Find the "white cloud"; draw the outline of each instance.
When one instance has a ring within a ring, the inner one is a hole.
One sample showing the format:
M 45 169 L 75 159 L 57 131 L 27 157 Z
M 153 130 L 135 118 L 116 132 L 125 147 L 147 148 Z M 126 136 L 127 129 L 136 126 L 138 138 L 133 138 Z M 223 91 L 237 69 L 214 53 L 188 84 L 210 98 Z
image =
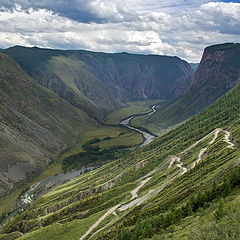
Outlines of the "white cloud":
M 229 41 L 240 42 L 240 3 L 231 3 L 198 1 L 205 4 L 197 6 L 195 1 L 179 0 L 162 1 L 158 4 L 159 1 L 154 0 L 138 1 L 140 0 L 121 1 L 93 0 L 84 5 L 85 10 L 97 18 L 105 19 L 101 22 L 89 22 L 85 23 L 78 20 L 74 20 L 67 17 L 52 10 L 33 8 L 28 8 L 16 7 L 11 11 L 5 10 L 0 13 L 0 47 L 7 47 L 18 44 L 18 45 L 33 46 L 69 49 L 86 49 L 95 51 L 116 52 L 125 51 L 137 53 L 146 53 L 176 55 L 189 61 L 199 61 L 204 47 L 208 45 Z M 70 0 L 77 6 L 84 0 Z M 173 13 L 168 9 L 179 9 L 177 13 Z M 182 5 L 190 7 L 180 11 Z M 133 11 L 133 5 L 139 3 Z M 41 3 L 41 1 L 35 1 L 35 3 Z M 145 12 L 140 10 L 145 8 Z

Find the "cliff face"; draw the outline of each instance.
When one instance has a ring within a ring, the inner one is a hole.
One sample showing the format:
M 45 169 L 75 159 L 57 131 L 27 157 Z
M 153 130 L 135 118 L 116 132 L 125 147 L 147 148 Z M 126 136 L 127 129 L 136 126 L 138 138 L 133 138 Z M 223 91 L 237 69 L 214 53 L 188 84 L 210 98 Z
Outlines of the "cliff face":
M 227 43 L 227 44 L 216 45 L 208 47 L 205 49 L 200 63 L 189 86 L 184 91 L 185 95 L 176 101 L 162 112 L 153 115 L 148 121 L 151 123 L 159 122 L 163 128 L 179 123 L 199 112 L 211 104 L 240 82 L 240 44 Z
M 176 57 L 159 56 L 151 55 L 137 55 L 124 53 L 114 54 L 99 53 L 84 51 L 64 51 L 34 48 L 15 47 L 3 51 L 16 60 L 27 73 L 38 81 L 42 85 L 49 88 L 73 105 L 85 111 L 92 117 L 101 121 L 104 119 L 105 114 L 120 107 L 124 106 L 127 101 L 142 99 L 155 98 L 172 99 L 182 95 L 190 81 L 193 74 L 193 70 L 188 63 Z
M 208 105 L 224 94 L 229 90 L 235 86 L 240 82 L 240 44 L 223 44 L 210 47 L 207 47 L 204 51 L 202 59 L 198 68 L 189 87 L 187 88 L 185 93 L 189 93 L 195 89 L 199 89 L 199 96 L 196 96 L 196 98 L 200 96 L 201 102 L 199 102 L 200 108 Z M 198 111 L 198 109 L 195 110 Z
M 85 55 L 78 55 L 86 65 L 90 71 L 116 93 L 126 97 L 129 100 L 153 98 L 173 99 L 182 95 L 187 85 L 190 83 L 193 71 L 188 63 L 176 57 L 148 55 L 149 56 L 126 54 L 128 53 L 121 53 L 117 54 L 94 54 L 94 57 Z

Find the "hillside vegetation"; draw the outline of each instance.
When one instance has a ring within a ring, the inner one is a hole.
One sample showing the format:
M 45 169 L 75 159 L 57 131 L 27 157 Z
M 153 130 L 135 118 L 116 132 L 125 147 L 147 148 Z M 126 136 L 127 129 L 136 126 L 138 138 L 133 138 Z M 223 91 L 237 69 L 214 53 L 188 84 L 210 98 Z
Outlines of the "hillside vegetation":
M 240 135 L 240 86 L 238 86 L 204 111 L 187 121 L 176 129 L 172 130 L 152 143 L 98 169 L 83 175 L 52 190 L 38 199 L 25 211 L 17 216 L 2 229 L 2 233 L 20 232 L 25 234 L 18 239 L 52 239 L 132 239 L 239 239 L 239 215 L 240 169 L 239 153 Z
M 151 111 L 150 106 L 161 103 L 164 103 L 164 100 L 158 99 L 149 99 L 147 100 L 141 100 L 129 102 L 127 104 L 128 106 L 122 108 L 116 111 L 110 113 L 107 117 L 106 125 L 107 124 L 119 124 L 121 120 L 122 120 L 133 115 L 140 115 L 149 113 Z

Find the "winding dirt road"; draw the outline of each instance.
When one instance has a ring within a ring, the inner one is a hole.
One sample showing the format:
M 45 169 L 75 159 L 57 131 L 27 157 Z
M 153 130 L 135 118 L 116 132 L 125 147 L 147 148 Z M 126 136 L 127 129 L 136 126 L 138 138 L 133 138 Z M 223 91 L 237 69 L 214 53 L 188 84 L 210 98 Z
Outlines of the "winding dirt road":
M 135 189 L 132 191 L 131 192 L 132 197 L 131 200 L 136 198 L 139 196 L 137 194 L 140 189 L 152 178 L 150 177 L 146 179 L 142 181 L 141 181 L 140 185 Z
M 170 157 L 170 162 L 168 168 L 171 168 L 175 162 L 178 162 L 177 167 L 181 168 L 180 169 L 180 173 L 181 175 L 185 174 L 188 170 L 192 169 L 198 164 L 201 162 L 204 154 L 207 150 L 207 148 L 213 144 L 216 140 L 218 137 L 220 132 L 222 131 L 225 133 L 223 141 L 224 141 L 228 144 L 227 148 L 235 149 L 234 148 L 234 144 L 232 143 L 230 138 L 231 134 L 229 131 L 224 130 L 220 128 L 218 128 L 216 129 L 201 139 L 197 141 L 189 147 L 180 153 L 179 152 L 178 156 L 174 156 Z M 192 148 L 196 146 L 201 142 L 205 140 L 212 135 L 213 134 L 215 135 L 211 141 L 210 140 L 207 147 L 202 148 L 199 152 L 199 154 L 197 160 L 193 162 L 192 166 L 188 169 L 182 166 L 184 165 L 181 160 L 181 158 L 180 156 L 192 149 Z
M 228 144 L 227 148 L 234 149 L 234 145 L 231 141 L 230 139 L 231 133 L 230 132 L 225 130 L 225 132 L 224 130 L 225 134 L 224 141 Z
M 83 240 L 84 239 L 104 220 L 110 215 L 112 214 L 116 215 L 116 211 L 117 209 L 120 211 L 124 211 L 133 206 L 137 204 L 141 205 L 138 203 L 141 202 L 142 202 L 143 198 L 138 198 L 136 197 L 138 197 L 137 192 L 152 178 L 150 177 L 146 179 L 141 181 L 140 185 L 132 191 L 129 193 L 132 195 L 131 200 L 134 199 L 134 201 L 130 202 L 130 203 L 125 205 L 119 204 L 115 206 L 110 209 L 102 216 L 98 219 L 96 223 L 92 225 L 89 229 L 79 240 Z M 102 228 L 103 230 L 106 226 Z M 98 232 L 99 232 L 98 230 L 95 234 Z M 144 197 L 146 197 L 145 195 Z
M 118 210 L 121 212 L 125 211 L 130 208 L 134 206 L 138 206 L 140 205 L 151 197 L 157 194 L 163 190 L 167 185 L 173 181 L 178 177 L 183 175 L 202 161 L 202 158 L 208 147 L 214 143 L 218 137 L 221 130 L 225 133 L 223 140 L 228 144 L 227 148 L 234 149 L 234 144 L 230 141 L 231 132 L 218 128 L 213 131 L 201 139 L 197 141 L 189 147 L 180 153 L 176 156 L 170 156 L 170 162 L 168 168 L 170 168 L 177 162 L 176 166 L 180 169 L 180 173 L 172 178 L 165 181 L 159 188 L 151 189 L 148 193 L 141 197 L 138 197 L 138 192 L 147 182 L 151 180 L 151 176 L 157 172 L 158 168 L 153 170 L 143 177 L 138 180 L 139 181 L 143 179 L 137 187 L 129 193 L 132 195 L 131 199 L 132 201 L 126 204 L 119 204 L 115 206 L 110 209 L 102 216 L 98 219 L 96 223 L 92 225 L 89 229 L 79 240 L 85 239 L 94 229 L 98 227 L 100 223 L 110 215 L 112 214 L 117 215 L 116 210 Z M 209 141 L 208 146 L 201 149 L 197 159 L 192 165 L 189 169 L 183 166 L 184 164 L 181 160 L 180 156 L 187 152 L 204 140 L 210 136 L 214 134 L 213 140 Z M 106 225 L 94 233 L 91 238 L 111 224 L 111 222 Z
M 100 223 L 115 211 L 117 210 L 120 205 L 121 204 L 117 205 L 108 210 L 105 214 L 98 219 L 96 223 L 92 225 L 89 229 L 79 240 L 82 240 L 86 238 Z

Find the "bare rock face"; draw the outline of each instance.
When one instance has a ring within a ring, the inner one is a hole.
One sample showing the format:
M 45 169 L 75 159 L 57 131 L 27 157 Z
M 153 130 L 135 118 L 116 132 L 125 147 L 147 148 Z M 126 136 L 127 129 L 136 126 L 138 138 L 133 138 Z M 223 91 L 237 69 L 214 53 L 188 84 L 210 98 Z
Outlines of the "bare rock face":
M 187 96 L 191 95 L 190 101 L 194 104 L 192 108 L 194 114 L 199 112 L 219 98 L 223 95 L 229 90 L 235 86 L 240 82 L 240 44 L 233 44 L 224 44 L 211 46 L 206 48 L 203 54 L 202 59 L 190 85 L 186 90 Z
M 156 98 L 171 99 L 181 96 L 189 83 L 193 75 L 193 71 L 189 64 L 177 57 L 150 55 L 136 55 L 125 53 L 121 53 L 117 54 L 109 54 L 99 55 L 95 54 L 94 58 L 86 55 L 80 55 L 81 60 L 85 63 L 89 70 L 98 78 L 113 90 L 116 94 L 120 94 L 129 100 Z
M 240 44 L 233 44 L 224 44 L 207 47 L 204 52 L 202 59 L 198 68 L 189 87 L 186 90 L 186 94 L 195 90 L 193 89 L 198 89 L 195 95 L 193 100 L 195 101 L 196 97 L 200 99 L 199 106 L 196 110 L 198 111 L 202 108 L 210 104 L 223 95 L 229 90 L 235 86 L 240 82 Z
M 228 91 L 237 85 L 240 81 L 240 44 L 227 43 L 208 47 L 205 49 L 200 63 L 189 86 L 184 91 L 184 95 L 175 103 L 170 106 L 163 112 L 155 114 L 150 118 L 149 122 L 154 122 L 158 121 L 161 127 L 165 128 L 177 124 L 198 113 L 222 96 Z

